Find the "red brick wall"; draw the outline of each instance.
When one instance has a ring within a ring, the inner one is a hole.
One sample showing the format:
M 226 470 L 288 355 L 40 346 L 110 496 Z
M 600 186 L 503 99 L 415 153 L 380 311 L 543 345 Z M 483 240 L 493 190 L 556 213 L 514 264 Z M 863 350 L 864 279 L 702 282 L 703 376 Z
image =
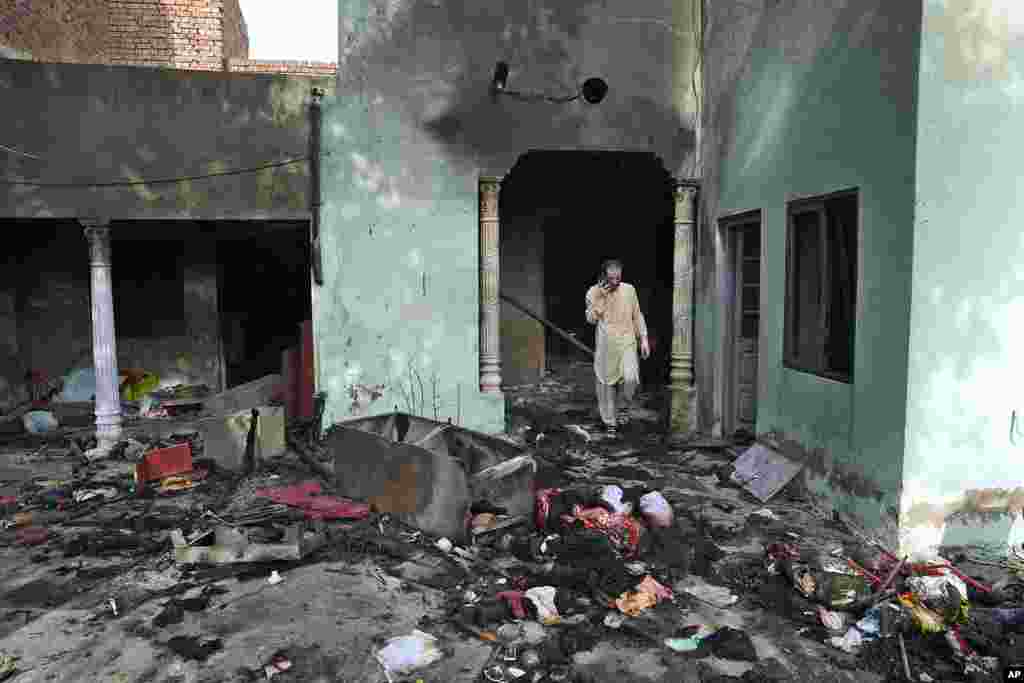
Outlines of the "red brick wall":
M 225 61 L 225 70 L 233 72 L 281 74 L 305 76 L 326 77 L 334 77 L 337 73 L 337 63 L 298 61 L 276 60 L 278 61 L 229 59 Z
M 223 38 L 222 19 L 222 0 L 109 0 L 110 32 L 106 62 L 112 64 L 148 65 L 197 70 L 217 70 L 221 68 Z
M 6 47 L 29 53 L 31 59 L 39 61 L 143 65 L 202 70 L 222 70 L 224 58 L 248 58 L 248 34 L 238 0 L 0 0 L 0 47 Z
M 223 32 L 223 58 L 249 59 L 249 44 L 246 23 L 240 7 L 239 0 L 223 0 L 222 26 Z
M 90 63 L 103 62 L 108 33 L 107 0 L 0 0 L 0 45 L 29 53 L 32 59 L 49 62 L 81 62 Z

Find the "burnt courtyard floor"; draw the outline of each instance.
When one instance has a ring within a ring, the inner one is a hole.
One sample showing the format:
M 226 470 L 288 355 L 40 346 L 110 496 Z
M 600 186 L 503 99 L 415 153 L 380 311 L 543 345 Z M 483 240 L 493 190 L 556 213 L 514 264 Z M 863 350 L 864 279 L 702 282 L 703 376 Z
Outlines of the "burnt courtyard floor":
M 17 683 L 52 681 L 265 681 L 270 663 L 288 661 L 290 669 L 271 672 L 275 681 L 335 681 L 376 683 L 387 679 L 375 656 L 387 639 L 420 631 L 436 636 L 445 656 L 420 671 L 394 680 L 449 682 L 486 680 L 501 647 L 487 638 L 488 626 L 472 631 L 456 618 L 460 604 L 499 585 L 523 587 L 524 571 L 508 553 L 444 553 L 429 538 L 389 532 L 381 518 L 329 525 L 326 543 L 302 559 L 285 562 L 185 566 L 175 561 L 168 535 L 172 529 L 285 513 L 256 500 L 255 489 L 314 479 L 307 464 L 290 453 L 245 478 L 218 475 L 214 465 L 205 485 L 174 496 L 143 500 L 119 493 L 77 518 L 48 523 L 41 511 L 30 527 L 45 530 L 35 539 L 16 526 L 0 531 L 0 681 L 5 656 L 12 657 Z M 797 593 L 787 578 L 766 568 L 766 548 L 775 544 L 848 557 L 862 557 L 866 547 L 859 535 L 818 513 L 794 483 L 764 504 L 727 479 L 730 466 L 745 445 L 727 443 L 681 444 L 666 437 L 662 424 L 662 392 L 641 393 L 632 424 L 613 439 L 600 432 L 588 364 L 562 362 L 539 385 L 507 390 L 511 424 L 506 438 L 530 449 L 538 464 L 536 488 L 593 488 L 608 484 L 634 491 L 661 491 L 692 540 L 685 572 L 674 571 L 673 597 L 616 624 L 598 598 L 582 597 L 569 609 L 577 618 L 544 628 L 543 641 L 520 647 L 537 651 L 542 663 L 518 680 L 552 680 L 556 670 L 577 681 L 703 681 L 726 680 L 869 681 L 903 679 L 903 666 L 895 639 L 882 639 L 853 656 L 830 645 L 815 603 Z M 96 490 L 123 488 L 133 466 L 116 458 L 82 468 L 68 466 L 68 435 L 8 441 L 0 450 L 0 493 L 15 498 L 74 477 Z M 943 638 L 910 633 L 905 640 L 914 680 L 967 680 Z M 754 651 L 736 659 L 705 648 L 682 652 L 665 645 L 668 639 L 731 629 L 743 635 Z M 1014 637 L 1001 632 L 989 645 L 1004 662 L 1013 659 Z M 959 564 L 962 570 L 989 582 L 1006 576 L 1006 569 Z M 390 540 L 382 545 L 364 540 L 379 530 Z

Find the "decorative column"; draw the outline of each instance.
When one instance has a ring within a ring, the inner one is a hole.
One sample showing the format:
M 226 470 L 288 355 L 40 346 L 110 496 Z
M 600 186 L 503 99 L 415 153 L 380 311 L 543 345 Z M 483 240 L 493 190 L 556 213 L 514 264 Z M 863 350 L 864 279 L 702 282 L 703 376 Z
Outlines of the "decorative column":
M 674 193 L 675 217 L 673 304 L 673 334 L 670 367 L 670 385 L 671 403 L 670 426 L 672 432 L 681 436 L 691 436 L 697 432 L 695 393 L 693 385 L 694 373 L 692 338 L 692 314 L 694 277 L 693 260 L 694 229 L 696 212 L 697 185 L 676 182 Z
M 501 391 L 499 317 L 499 224 L 498 203 L 500 179 L 492 177 L 481 177 L 479 181 L 479 270 L 480 308 L 479 335 L 480 391 L 486 393 L 497 393 Z
M 110 447 L 119 440 L 121 432 L 121 416 L 112 289 L 110 236 L 109 221 L 105 219 L 79 219 L 90 246 L 92 318 L 93 338 L 93 358 L 96 380 L 95 413 L 98 448 L 102 450 Z

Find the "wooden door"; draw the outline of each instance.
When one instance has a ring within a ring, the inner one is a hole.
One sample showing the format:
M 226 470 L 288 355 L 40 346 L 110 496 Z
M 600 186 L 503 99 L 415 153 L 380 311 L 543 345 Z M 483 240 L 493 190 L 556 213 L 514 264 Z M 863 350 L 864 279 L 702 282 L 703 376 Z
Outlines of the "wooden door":
M 734 431 L 744 430 L 754 435 L 757 412 L 758 347 L 760 312 L 760 222 L 740 224 L 733 231 L 733 271 L 735 275 L 735 296 L 733 302 L 733 363 Z

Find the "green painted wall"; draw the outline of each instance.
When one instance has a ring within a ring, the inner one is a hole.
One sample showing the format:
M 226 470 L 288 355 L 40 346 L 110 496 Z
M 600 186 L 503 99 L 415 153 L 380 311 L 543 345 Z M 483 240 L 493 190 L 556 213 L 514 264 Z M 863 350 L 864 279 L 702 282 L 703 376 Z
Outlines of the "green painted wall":
M 903 514 L 904 542 L 911 548 L 971 541 L 1020 542 L 1024 445 L 1023 430 L 1011 436 L 1011 415 L 1024 413 L 1018 379 L 1024 376 L 1024 359 L 1017 346 L 1024 337 L 1024 239 L 1018 209 L 1024 189 L 1020 165 L 1024 134 L 1021 124 L 1024 62 L 1024 12 L 1018 3 L 989 0 L 974 2 L 950 0 L 926 3 L 920 67 L 917 178 L 917 218 L 915 223 L 912 313 L 911 318 Z
M 478 178 L 482 175 L 504 176 L 529 149 L 606 149 L 656 152 L 668 170 L 676 174 L 693 152 L 692 82 L 695 54 L 689 3 L 672 0 L 542 1 L 410 0 L 389 3 L 364 0 L 339 1 L 340 41 L 338 96 L 325 103 L 322 236 L 324 284 L 313 292 L 319 386 L 328 393 L 325 422 L 400 408 L 433 417 L 459 419 L 465 427 L 491 432 L 504 430 L 504 397 L 480 395 L 478 343 Z M 491 100 L 487 90 L 498 59 L 511 64 L 509 88 L 558 95 L 574 92 L 583 79 L 599 75 L 611 85 L 607 99 L 599 105 Z
M 807 452 L 811 489 L 830 496 L 832 505 L 872 527 L 892 527 L 901 484 L 913 213 L 916 46 L 920 23 L 918 10 L 879 0 L 836 11 L 807 0 L 738 18 L 723 8 L 707 39 L 705 79 L 708 91 L 704 202 L 704 271 L 699 277 L 697 335 L 703 352 L 698 358 L 705 378 L 716 361 L 713 350 L 721 333 L 721 275 L 710 264 L 722 242 L 716 226 L 719 218 L 732 212 L 762 210 L 762 301 L 757 430 L 797 442 Z M 789 200 L 858 187 L 860 212 L 858 316 L 855 347 L 855 384 L 842 384 L 782 367 L 785 275 L 786 204 Z M 704 395 L 702 413 L 716 418 Z

